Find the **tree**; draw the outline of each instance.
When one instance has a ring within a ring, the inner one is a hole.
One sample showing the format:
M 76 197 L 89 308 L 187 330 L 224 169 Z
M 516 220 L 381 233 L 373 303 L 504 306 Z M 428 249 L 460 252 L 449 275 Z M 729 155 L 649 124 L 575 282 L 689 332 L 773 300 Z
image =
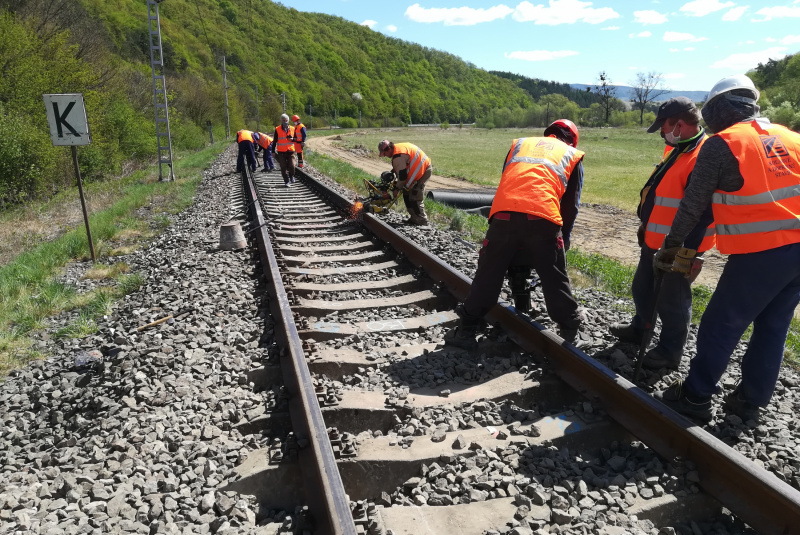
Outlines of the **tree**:
M 634 108 L 640 110 L 640 125 L 644 124 L 643 117 L 647 104 L 653 102 L 659 97 L 670 91 L 664 84 L 663 74 L 652 71 L 647 73 L 640 72 L 636 74 L 636 80 L 630 83 L 633 90 L 633 96 L 632 103 Z
M 598 97 L 600 102 L 600 106 L 604 113 L 605 123 L 608 123 L 611 112 L 613 108 L 613 104 L 616 99 L 616 87 L 612 86 L 612 81 L 605 71 L 601 71 L 598 75 L 599 84 L 594 87 L 594 92 Z

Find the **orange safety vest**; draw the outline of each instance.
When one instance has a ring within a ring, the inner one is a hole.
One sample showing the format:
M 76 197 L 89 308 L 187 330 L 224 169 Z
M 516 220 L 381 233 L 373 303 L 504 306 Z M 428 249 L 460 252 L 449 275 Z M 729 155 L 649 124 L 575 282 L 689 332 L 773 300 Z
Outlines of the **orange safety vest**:
M 237 143 L 239 143 L 243 141 L 248 141 L 253 142 L 254 140 L 253 141 L 252 131 L 246 130 L 241 130 L 237 132 Z
M 800 135 L 780 125 L 763 123 L 754 120 L 733 125 L 717 134 L 724 139 L 739 163 L 739 168 L 745 182 L 740 190 L 733 192 L 718 190 L 714 193 L 712 203 L 717 235 L 717 247 L 723 254 L 743 254 L 764 251 L 794 243 L 800 243 Z
M 407 179 L 405 189 L 410 189 L 414 182 L 420 179 L 431 166 L 431 160 L 420 148 L 413 144 L 409 143 L 396 143 L 394 147 L 393 157 L 400 154 L 405 154 L 409 156 L 410 160 L 407 166 Z
M 262 147 L 263 149 L 268 150 L 273 140 L 272 138 L 261 132 L 258 132 L 259 136 L 259 138 L 257 141 L 258 145 Z
M 694 167 L 700 148 L 707 138 L 704 136 L 690 152 L 684 152 L 678 155 L 676 160 L 672 164 L 661 179 L 655 191 L 654 205 L 645 229 L 645 242 L 652 250 L 661 248 L 665 237 L 669 232 L 685 190 L 688 178 Z M 707 228 L 703 239 L 696 251 L 703 252 L 715 246 L 715 227 L 713 221 Z
M 282 125 L 276 126 L 277 137 L 277 143 L 276 152 L 294 152 L 294 144 L 293 140 L 294 134 L 294 129 L 290 124 L 288 127 L 288 132 L 284 132 Z
M 299 125 L 294 126 L 294 131 L 297 136 L 299 136 L 302 134 L 302 130 L 306 126 L 302 123 L 297 124 Z M 298 139 L 295 143 L 295 151 L 301 153 L 303 152 L 302 144 L 303 140 Z
M 511 211 L 534 215 L 548 220 L 559 225 L 563 225 L 560 209 L 560 201 L 566 190 L 570 175 L 586 154 L 553 137 L 532 137 L 513 140 L 492 205 L 489 220 L 497 212 Z

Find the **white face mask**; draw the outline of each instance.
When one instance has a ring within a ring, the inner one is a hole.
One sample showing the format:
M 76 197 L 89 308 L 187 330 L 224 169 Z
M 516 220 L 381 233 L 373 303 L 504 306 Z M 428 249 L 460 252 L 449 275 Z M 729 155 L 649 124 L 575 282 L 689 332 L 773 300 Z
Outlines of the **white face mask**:
M 677 145 L 681 140 L 680 135 L 673 135 L 674 130 L 663 134 L 666 144 L 673 147 Z

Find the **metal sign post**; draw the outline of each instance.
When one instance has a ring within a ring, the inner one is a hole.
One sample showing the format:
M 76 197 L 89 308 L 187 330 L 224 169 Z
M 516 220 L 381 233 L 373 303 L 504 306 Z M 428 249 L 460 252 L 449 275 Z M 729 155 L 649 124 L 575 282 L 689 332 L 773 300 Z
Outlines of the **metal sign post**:
M 90 227 L 77 156 L 76 145 L 89 145 L 91 140 L 83 95 L 79 94 L 43 94 L 53 146 L 70 146 L 71 150 L 79 192 L 90 251 L 93 264 L 96 259 Z

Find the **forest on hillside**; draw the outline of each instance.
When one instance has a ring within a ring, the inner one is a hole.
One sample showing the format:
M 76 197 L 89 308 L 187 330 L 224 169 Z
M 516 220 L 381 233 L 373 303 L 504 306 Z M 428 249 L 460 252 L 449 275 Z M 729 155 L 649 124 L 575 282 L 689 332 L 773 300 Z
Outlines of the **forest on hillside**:
M 453 55 L 397 39 L 335 16 L 302 12 L 268 0 L 164 0 L 159 3 L 165 76 L 167 80 L 173 149 L 194 150 L 207 144 L 209 122 L 217 141 L 242 128 L 267 130 L 277 123 L 280 113 L 299 114 L 311 128 L 400 126 L 412 123 L 451 125 L 474 123 L 481 127 L 541 127 L 562 116 L 584 126 L 638 126 L 653 119 L 652 110 L 642 115 L 617 99 L 511 73 L 487 72 Z M 93 142 L 79 151 L 81 173 L 88 182 L 152 162 L 156 154 L 147 0 L 0 0 L 0 208 L 53 193 L 74 182 L 69 153 L 50 144 L 42 93 L 84 93 Z M 797 109 L 790 84 L 797 66 L 790 62 L 766 66 L 760 82 L 782 88 L 765 92 L 783 116 Z

